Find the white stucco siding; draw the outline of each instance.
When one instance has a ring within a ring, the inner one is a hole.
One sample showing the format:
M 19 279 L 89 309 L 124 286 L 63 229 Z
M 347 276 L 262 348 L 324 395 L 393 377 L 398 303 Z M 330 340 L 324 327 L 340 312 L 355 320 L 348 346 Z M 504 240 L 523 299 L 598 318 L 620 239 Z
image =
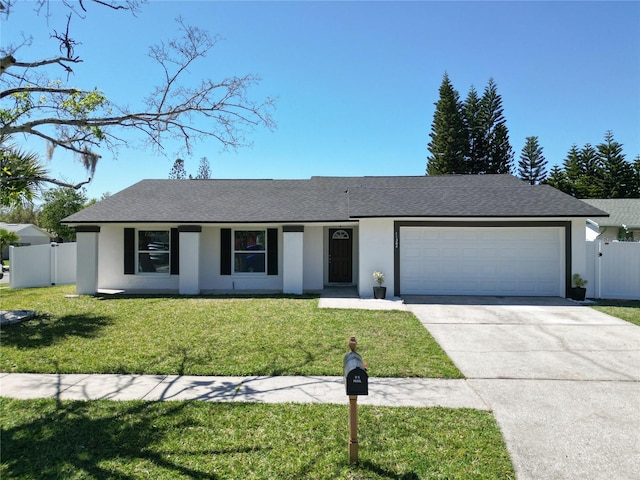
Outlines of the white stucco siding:
M 179 279 L 177 275 L 161 274 L 138 274 L 124 275 L 124 229 L 130 225 L 107 224 L 102 226 L 99 236 L 98 289 L 119 289 L 131 292 L 144 291 L 167 292 L 177 292 L 179 288 Z M 136 226 L 136 232 L 138 229 L 147 230 L 170 229 L 176 225 L 145 224 Z
M 585 220 L 583 218 L 571 219 L 571 274 L 578 273 L 585 279 L 587 276 L 586 253 L 586 243 L 584 233 Z
M 322 226 L 305 226 L 303 242 L 304 242 L 303 253 L 304 257 L 303 274 L 303 290 L 307 291 L 312 290 L 321 290 L 323 287 L 324 258 L 323 249 L 324 230 Z
M 376 285 L 372 276 L 374 271 L 380 271 L 384 273 L 385 279 L 383 286 L 387 287 L 387 297 L 394 296 L 394 219 L 361 219 L 358 226 L 359 237 L 358 246 L 359 254 L 358 283 L 359 295 L 364 298 L 373 297 L 373 286 Z

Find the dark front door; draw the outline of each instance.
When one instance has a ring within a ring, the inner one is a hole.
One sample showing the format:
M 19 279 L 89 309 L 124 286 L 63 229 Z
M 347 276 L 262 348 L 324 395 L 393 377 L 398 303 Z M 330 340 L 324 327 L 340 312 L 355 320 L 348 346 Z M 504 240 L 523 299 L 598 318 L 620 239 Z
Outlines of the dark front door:
M 328 279 L 330 283 L 352 283 L 352 270 L 353 266 L 352 259 L 352 229 L 329 229 L 329 275 Z

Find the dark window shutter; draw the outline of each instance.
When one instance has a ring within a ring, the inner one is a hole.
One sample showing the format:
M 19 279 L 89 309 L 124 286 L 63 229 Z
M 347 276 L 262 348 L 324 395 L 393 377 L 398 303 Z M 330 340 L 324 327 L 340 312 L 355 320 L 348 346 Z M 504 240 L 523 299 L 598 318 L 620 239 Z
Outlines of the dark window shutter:
M 232 253 L 231 248 L 231 229 L 224 228 L 220 230 L 221 234 L 220 266 L 220 275 L 231 275 L 231 267 L 232 263 L 231 258 Z
M 171 228 L 170 233 L 170 275 L 179 275 L 179 232 L 178 228 Z
M 272 229 L 267 229 L 267 245 L 268 249 L 267 254 L 267 275 L 278 275 L 278 230 L 274 228 Z
M 124 228 L 124 274 L 127 275 L 131 274 L 135 274 L 135 228 Z

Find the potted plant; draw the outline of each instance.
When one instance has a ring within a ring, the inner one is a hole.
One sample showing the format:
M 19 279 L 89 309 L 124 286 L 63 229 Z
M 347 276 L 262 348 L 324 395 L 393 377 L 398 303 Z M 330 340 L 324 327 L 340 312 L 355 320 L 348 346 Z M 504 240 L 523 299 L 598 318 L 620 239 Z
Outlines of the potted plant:
M 386 287 L 382 286 L 385 278 L 383 273 L 379 271 L 374 271 L 373 276 L 374 280 L 378 285 L 373 287 L 374 299 L 384 299 L 386 296 Z
M 570 290 L 570 298 L 574 300 L 584 301 L 586 296 L 586 286 L 588 282 L 587 280 L 582 278 L 578 273 L 574 273 L 572 277 L 572 287 Z

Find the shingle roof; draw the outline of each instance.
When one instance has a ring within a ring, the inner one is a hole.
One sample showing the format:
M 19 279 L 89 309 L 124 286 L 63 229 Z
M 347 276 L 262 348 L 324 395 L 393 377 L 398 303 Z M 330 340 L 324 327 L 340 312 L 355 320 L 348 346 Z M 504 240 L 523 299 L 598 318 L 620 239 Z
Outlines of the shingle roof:
M 596 216 L 588 218 L 603 227 L 614 226 L 620 226 L 624 225 L 629 229 L 640 229 L 640 198 L 636 199 L 585 199 L 583 201 L 597 208 L 609 213 L 609 217 L 600 217 Z
M 186 223 L 244 223 L 345 221 L 366 217 L 584 217 L 606 214 L 602 211 L 548 186 L 531 186 L 510 175 L 451 175 L 447 176 L 392 177 L 315 177 L 305 180 L 144 180 L 65 219 L 65 223 L 134 223 L 147 222 Z

